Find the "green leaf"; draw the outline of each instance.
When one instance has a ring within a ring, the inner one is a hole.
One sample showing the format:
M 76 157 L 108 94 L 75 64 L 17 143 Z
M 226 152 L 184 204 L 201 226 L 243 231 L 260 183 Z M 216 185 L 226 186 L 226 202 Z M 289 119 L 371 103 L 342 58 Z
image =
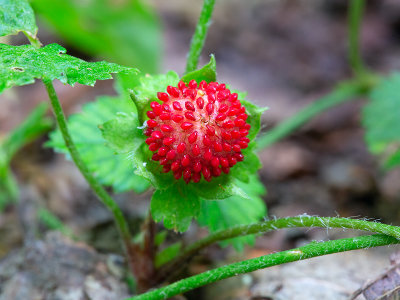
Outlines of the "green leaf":
M 35 22 L 35 18 L 34 13 L 27 0 L 0 0 L 0 36 L 3 36 L 16 34 L 21 31 L 23 31 L 33 38 L 36 36 L 38 30 Z
M 166 189 L 162 190 L 156 190 L 153 195 L 151 201 L 151 212 L 153 219 L 157 222 L 163 221 L 166 228 L 176 230 L 174 231 L 182 232 L 186 231 L 189 227 L 193 218 L 197 218 L 200 211 L 200 200 L 198 196 L 191 191 L 185 183 L 181 181 L 178 181 Z
M 123 65 L 135 66 L 144 72 L 154 73 L 159 69 L 163 48 L 161 26 L 159 19 L 151 5 L 146 1 L 132 0 L 116 1 L 92 0 L 88 1 L 76 0 L 34 0 L 32 4 L 35 10 L 42 19 L 59 33 L 69 44 L 93 57 L 98 57 L 116 62 Z
M 182 242 L 177 242 L 167 247 L 158 253 L 157 254 L 155 260 L 155 264 L 156 268 L 158 268 L 168 262 L 175 258 L 179 253 L 181 250 L 182 246 Z
M 107 145 L 118 153 L 122 154 L 124 153 L 128 153 L 135 150 L 140 147 L 144 140 L 143 130 L 138 128 L 139 124 L 136 113 L 124 113 L 120 112 L 117 116 L 117 118 L 109 121 L 100 126 L 102 133 L 104 139 L 108 141 Z
M 189 186 L 193 191 L 195 193 L 199 196 L 204 199 L 211 200 L 220 200 L 225 199 L 231 196 L 239 196 L 243 198 L 249 198 L 249 196 L 243 191 L 241 187 L 238 186 L 236 180 L 231 176 L 227 176 L 223 175 L 213 179 L 209 182 L 202 180 L 197 183 L 190 183 Z
M 101 183 L 107 185 L 112 186 L 115 192 L 122 192 L 130 190 L 140 193 L 145 191 L 149 186 L 148 182 L 141 177 L 134 174 L 134 169 L 128 155 L 116 155 L 114 151 L 105 145 L 106 141 L 98 127 L 101 124 L 115 118 L 117 113 L 121 112 L 130 115 L 135 109 L 133 104 L 129 98 L 121 98 L 104 96 L 99 98 L 94 102 L 83 105 L 82 112 L 71 116 L 68 121 L 69 129 L 76 146 L 83 160 L 88 166 L 90 170 Z M 50 135 L 51 141 L 47 144 L 68 156 L 68 151 L 65 145 L 60 132 L 56 131 Z
M 150 101 L 159 101 L 157 97 L 157 92 L 165 92 L 168 85 L 176 86 L 179 81 L 179 77 L 177 73 L 173 71 L 169 71 L 168 73 L 164 74 L 160 74 L 152 76 L 151 75 L 147 75 L 140 78 L 140 85 L 134 89 L 131 93 L 132 100 L 134 101 L 140 115 L 145 119 L 145 112 L 150 109 Z
M 107 62 L 86 62 L 80 59 L 65 54 L 66 50 L 58 44 L 51 44 L 38 49 L 30 45 L 14 46 L 0 44 L 0 92 L 13 86 L 20 86 L 34 83 L 35 79 L 42 79 L 44 78 L 52 80 L 57 79 L 66 84 L 73 85 L 76 83 L 93 86 L 97 80 L 112 79 L 111 73 L 115 73 L 132 71 L 132 69 Z
M 44 208 L 40 208 L 37 212 L 37 216 L 40 221 L 47 227 L 52 230 L 56 230 L 59 231 L 65 235 L 68 236 L 72 237 L 73 233 L 71 229 L 66 226 L 59 218 L 50 211 Z
M 211 55 L 209 63 L 196 71 L 190 72 L 184 75 L 184 76 L 180 79 L 186 83 L 193 79 L 198 83 L 200 83 L 204 79 L 207 83 L 211 82 L 215 82 L 217 80 L 216 67 L 216 63 L 214 55 Z
M 366 130 L 365 134 L 365 138 L 370 151 L 375 154 L 383 155 L 386 159 L 386 167 L 391 168 L 400 164 L 399 152 L 400 148 L 400 74 L 396 73 L 381 81 L 372 92 L 370 96 L 370 101 L 364 106 L 362 116 L 362 122 Z
M 240 99 L 244 107 L 245 105 L 247 116 L 248 114 L 248 119 L 245 121 L 251 125 L 251 128 L 249 132 L 248 139 L 253 140 L 256 136 L 260 130 L 261 126 L 261 116 L 264 111 L 268 109 L 259 107 L 252 103 L 248 101 Z
M 207 226 L 210 231 L 213 232 L 230 228 L 237 225 L 244 225 L 254 223 L 260 221 L 260 219 L 266 216 L 266 208 L 261 196 L 265 194 L 265 189 L 261 182 L 259 181 L 258 176 L 253 174 L 249 183 L 236 182 L 249 196 L 248 200 L 237 196 L 230 197 L 224 200 L 214 201 L 205 200 L 201 201 L 201 211 L 198 220 L 199 224 L 203 226 Z M 256 238 L 252 235 L 232 239 L 222 242 L 221 245 L 224 246 L 231 244 L 238 251 L 242 251 L 245 244 L 253 245 Z

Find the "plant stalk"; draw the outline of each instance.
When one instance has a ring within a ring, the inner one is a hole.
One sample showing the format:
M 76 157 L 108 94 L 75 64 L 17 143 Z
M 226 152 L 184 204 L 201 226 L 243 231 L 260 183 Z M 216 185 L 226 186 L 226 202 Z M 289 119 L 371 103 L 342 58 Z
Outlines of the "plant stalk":
M 43 79 L 43 82 L 46 88 L 53 110 L 56 120 L 72 159 L 92 189 L 104 205 L 109 209 L 113 216 L 117 227 L 122 238 L 125 252 L 127 254 L 128 262 L 132 262 L 129 256 L 129 250 L 131 243 L 131 236 L 128 225 L 124 217 L 122 212 L 116 203 L 105 190 L 97 181 L 90 172 L 81 158 L 69 132 L 64 114 L 62 108 L 51 80 Z
M 226 230 L 222 230 L 211 234 L 187 247 L 181 252 L 181 254 L 172 261 L 160 268 L 158 276 L 158 282 L 161 282 L 184 264 L 203 249 L 214 243 L 237 237 L 254 234 L 260 234 L 279 229 L 292 228 L 300 228 L 304 227 L 309 228 L 318 227 L 330 229 L 334 228 L 360 230 L 392 236 L 400 240 L 400 227 L 388 225 L 376 222 L 345 218 L 327 217 L 298 216 L 271 220 L 259 223 L 247 225 L 239 225 Z
M 323 242 L 313 242 L 305 246 L 286 251 L 271 254 L 227 265 L 189 277 L 169 285 L 125 300 L 151 300 L 166 299 L 175 295 L 181 294 L 199 287 L 231 277 L 261 269 L 273 266 L 329 254 L 359 249 L 369 248 L 400 243 L 396 238 L 390 236 L 378 234 L 379 235 L 370 235 Z
M 192 71 L 196 70 L 201 52 L 206 38 L 208 29 L 211 23 L 210 22 L 215 2 L 215 0 L 204 0 L 202 9 L 197 26 L 196 27 L 195 32 L 192 38 L 189 52 L 187 60 L 186 73 L 192 72 Z
M 362 75 L 365 71 L 365 67 L 361 56 L 360 45 L 360 32 L 363 15 L 365 3 L 365 0 L 352 0 L 349 2 L 348 17 L 348 25 L 349 49 L 348 51 L 349 61 L 355 75 L 358 76 Z

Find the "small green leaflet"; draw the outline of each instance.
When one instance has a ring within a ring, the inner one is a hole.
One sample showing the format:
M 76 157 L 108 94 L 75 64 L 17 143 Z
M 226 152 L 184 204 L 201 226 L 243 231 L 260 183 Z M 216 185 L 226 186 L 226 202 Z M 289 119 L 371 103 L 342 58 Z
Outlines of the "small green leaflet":
M 12 35 L 22 31 L 26 32 L 30 37 L 35 38 L 38 29 L 36 25 L 34 13 L 27 0 L 0 0 L 0 36 Z
M 71 116 L 68 121 L 69 129 L 76 146 L 84 161 L 102 184 L 113 186 L 115 192 L 122 192 L 132 190 L 139 193 L 146 191 L 149 185 L 147 181 L 141 177 L 134 174 L 134 169 L 128 155 L 116 155 L 114 150 L 106 146 L 106 141 L 98 127 L 102 123 L 107 122 L 115 118 L 117 113 L 121 112 L 125 121 L 134 111 L 134 105 L 129 99 L 103 96 L 98 98 L 95 102 L 88 103 L 82 108 L 82 112 Z M 69 155 L 61 135 L 59 131 L 55 131 L 50 136 L 51 139 L 48 145 L 67 155 Z M 135 120 L 131 120 L 136 125 Z
M 145 118 L 145 113 L 150 107 L 150 101 L 159 101 L 157 97 L 157 92 L 165 92 L 168 85 L 175 86 L 179 83 L 179 77 L 177 73 L 173 71 L 170 71 L 165 74 L 151 75 L 146 75 L 140 78 L 140 85 L 134 89 L 131 93 L 132 100 L 134 101 L 136 106 L 139 113 L 139 116 Z
M 151 202 L 151 212 L 152 216 L 156 222 L 163 221 L 166 228 L 176 230 L 174 231 L 182 232 L 186 231 L 189 227 L 193 218 L 197 218 L 200 212 L 200 198 L 190 190 L 189 186 L 181 180 L 172 185 L 166 189 L 162 190 L 156 190 L 153 195 Z
M 55 44 L 51 44 L 38 49 L 30 45 L 14 46 L 0 44 L 0 92 L 13 86 L 20 86 L 34 83 L 35 79 L 42 79 L 44 78 L 52 80 L 57 79 L 66 84 L 73 85 L 76 83 L 93 86 L 97 80 L 112 79 L 111 73 L 115 73 L 133 71 L 133 69 L 106 62 L 86 62 L 80 59 L 67 55 L 65 49 L 59 45 Z
M 209 63 L 201 68 L 192 72 L 190 72 L 184 75 L 184 76 L 180 79 L 186 83 L 187 83 L 191 80 L 195 80 L 198 84 L 199 83 L 204 79 L 207 83 L 211 82 L 215 82 L 217 80 L 216 67 L 216 63 L 214 55 L 211 55 Z
M 366 130 L 365 134 L 365 138 L 369 148 L 372 153 L 382 155 L 386 158 L 385 167 L 390 168 L 400 165 L 400 73 L 394 73 L 389 77 L 381 81 L 372 92 L 370 96 L 370 100 L 364 107 L 362 117 L 362 122 Z
M 266 208 L 262 198 L 266 191 L 256 174 L 252 174 L 248 184 L 237 181 L 236 185 L 240 186 L 249 196 L 248 200 L 238 196 L 234 196 L 218 201 L 201 200 L 201 209 L 198 221 L 200 225 L 208 227 L 211 232 L 227 229 L 237 225 L 244 225 L 259 222 L 261 218 L 266 217 Z M 232 244 L 237 251 L 242 251 L 245 244 L 254 244 L 255 237 L 252 235 L 250 236 L 244 236 L 225 241 L 220 244 L 224 246 Z

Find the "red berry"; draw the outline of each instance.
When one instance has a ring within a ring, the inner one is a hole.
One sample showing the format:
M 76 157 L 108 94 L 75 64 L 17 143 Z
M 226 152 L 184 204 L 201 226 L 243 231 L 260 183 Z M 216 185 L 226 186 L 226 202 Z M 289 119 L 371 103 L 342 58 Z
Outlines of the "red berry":
M 247 136 L 251 127 L 246 121 L 248 117 L 236 94 L 227 89 L 225 84 L 219 84 L 215 82 L 207 83 L 203 81 L 198 83 L 192 79 L 187 85 L 181 80 L 176 87 L 168 86 L 165 92 L 157 92 L 157 97 L 162 103 L 153 101 L 150 105 L 151 109 L 146 113 L 149 119 L 145 130 L 146 142 L 150 151 L 154 152 L 152 160 L 157 161 L 163 166 L 161 170 L 166 173 L 172 172 L 175 179 L 182 179 L 187 183 L 192 181 L 195 183 L 200 181 L 202 177 L 207 181 L 224 174 L 228 174 L 231 168 L 237 163 L 243 161 L 242 149 L 247 148 L 250 141 Z

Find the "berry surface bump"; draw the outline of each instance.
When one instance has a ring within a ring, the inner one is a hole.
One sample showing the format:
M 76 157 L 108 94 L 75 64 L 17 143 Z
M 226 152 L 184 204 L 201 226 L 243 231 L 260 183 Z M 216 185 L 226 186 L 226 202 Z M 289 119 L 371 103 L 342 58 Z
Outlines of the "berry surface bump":
M 164 173 L 172 172 L 176 180 L 183 179 L 187 184 L 191 181 L 198 182 L 203 178 L 208 181 L 223 174 L 228 174 L 231 168 L 237 163 L 243 161 L 242 149 L 247 148 L 250 141 L 247 137 L 251 126 L 246 122 L 248 116 L 244 107 L 238 99 L 238 94 L 230 92 L 225 85 L 214 82 L 207 83 L 203 81 L 198 84 L 193 80 L 186 84 L 180 81 L 176 87 L 168 86 L 165 92 L 158 92 L 157 97 L 161 103 L 155 101 L 150 104 L 151 109 L 146 113 L 149 119 L 146 123 L 147 127 L 144 132 L 147 137 L 146 142 L 150 151 L 154 152 L 152 159 L 160 164 Z

